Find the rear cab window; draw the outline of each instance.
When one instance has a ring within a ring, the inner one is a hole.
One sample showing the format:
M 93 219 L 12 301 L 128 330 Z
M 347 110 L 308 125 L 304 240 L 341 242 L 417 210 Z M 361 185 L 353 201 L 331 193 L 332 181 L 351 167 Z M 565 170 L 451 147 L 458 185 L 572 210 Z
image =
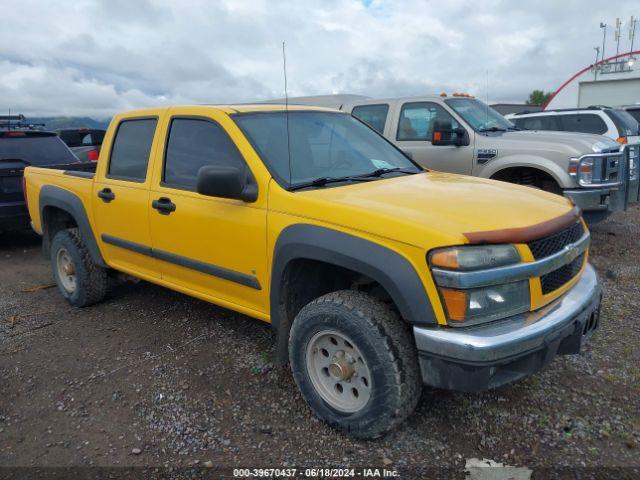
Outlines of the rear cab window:
M 376 104 L 374 105 L 365 105 L 357 106 L 352 109 L 352 115 L 359 119 L 381 134 L 383 135 L 389 109 L 389 104 Z
M 203 166 L 228 166 L 243 169 L 247 168 L 243 158 L 236 146 L 223 128 L 217 123 L 212 120 L 203 118 L 186 118 L 174 117 L 171 121 L 167 141 L 162 180 L 162 185 L 173 188 L 195 191 L 198 172 Z
M 597 134 L 601 135 L 606 133 L 608 129 L 606 124 L 602 118 L 598 114 L 590 113 L 578 113 L 576 114 L 565 114 L 559 115 L 563 130 L 573 132 Z
M 136 119 L 125 119 L 119 123 L 112 146 L 106 178 L 143 183 L 146 179 L 149 158 L 157 124 L 157 118 L 138 118 Z

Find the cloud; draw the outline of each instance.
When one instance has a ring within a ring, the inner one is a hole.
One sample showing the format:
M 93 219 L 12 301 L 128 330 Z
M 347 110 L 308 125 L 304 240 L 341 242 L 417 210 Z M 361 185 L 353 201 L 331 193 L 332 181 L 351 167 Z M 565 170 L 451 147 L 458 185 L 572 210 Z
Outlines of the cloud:
M 103 118 L 121 110 L 163 104 L 244 102 L 283 96 L 281 42 L 286 40 L 289 95 L 352 93 L 379 97 L 463 90 L 485 97 L 487 90 L 492 100 L 524 100 L 532 89 L 553 90 L 575 71 L 594 61 L 592 47 L 601 43 L 599 21 L 614 22 L 614 15 L 626 19 L 632 12 L 633 2 L 615 1 L 604 4 L 595 0 L 558 2 L 462 1 L 403 1 L 310 0 L 302 2 L 239 1 L 171 0 L 79 0 L 69 3 L 22 0 L 19 8 L 5 8 L 0 36 L 0 111 L 10 109 L 33 115 L 88 115 Z

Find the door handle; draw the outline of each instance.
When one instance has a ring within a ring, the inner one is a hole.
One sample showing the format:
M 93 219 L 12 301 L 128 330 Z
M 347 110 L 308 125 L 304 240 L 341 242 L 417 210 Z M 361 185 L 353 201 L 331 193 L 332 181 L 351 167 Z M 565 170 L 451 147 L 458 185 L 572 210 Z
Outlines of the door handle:
M 102 199 L 105 203 L 108 203 L 115 199 L 115 193 L 109 188 L 104 188 L 97 193 L 98 197 Z
M 170 199 L 165 197 L 160 198 L 152 201 L 152 208 L 156 209 L 159 213 L 164 215 L 168 215 L 176 210 L 176 204 L 172 203 Z

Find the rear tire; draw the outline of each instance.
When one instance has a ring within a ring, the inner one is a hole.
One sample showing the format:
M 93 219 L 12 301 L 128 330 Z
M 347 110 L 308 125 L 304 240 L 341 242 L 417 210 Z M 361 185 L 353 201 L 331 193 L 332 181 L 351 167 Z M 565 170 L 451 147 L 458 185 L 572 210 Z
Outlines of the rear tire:
M 415 344 L 409 328 L 384 302 L 360 291 L 343 290 L 327 294 L 306 305 L 295 318 L 290 332 L 289 353 L 293 375 L 303 397 L 317 416 L 335 428 L 349 433 L 358 438 L 376 438 L 402 423 L 413 411 L 419 399 L 422 385 Z
M 78 307 L 85 307 L 101 301 L 106 296 L 108 281 L 107 270 L 93 263 L 91 256 L 76 227 L 75 228 L 60 231 L 56 234 L 51 244 L 51 260 L 54 278 L 63 297 L 72 305 Z

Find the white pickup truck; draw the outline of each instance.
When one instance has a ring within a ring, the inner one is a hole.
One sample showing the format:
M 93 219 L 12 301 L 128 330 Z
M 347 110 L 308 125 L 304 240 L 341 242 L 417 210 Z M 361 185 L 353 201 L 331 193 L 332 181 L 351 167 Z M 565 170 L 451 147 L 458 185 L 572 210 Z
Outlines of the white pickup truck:
M 366 123 L 426 168 L 499 180 L 531 186 L 568 197 L 581 208 L 587 221 L 592 223 L 605 219 L 611 212 L 625 210 L 629 204 L 639 200 L 639 175 L 640 145 L 621 145 L 605 136 L 581 133 L 529 131 L 521 130 L 483 102 L 468 95 L 440 95 L 378 99 L 354 95 L 330 95 L 290 98 L 290 104 L 330 107 L 346 111 Z M 284 103 L 282 98 L 263 103 Z

